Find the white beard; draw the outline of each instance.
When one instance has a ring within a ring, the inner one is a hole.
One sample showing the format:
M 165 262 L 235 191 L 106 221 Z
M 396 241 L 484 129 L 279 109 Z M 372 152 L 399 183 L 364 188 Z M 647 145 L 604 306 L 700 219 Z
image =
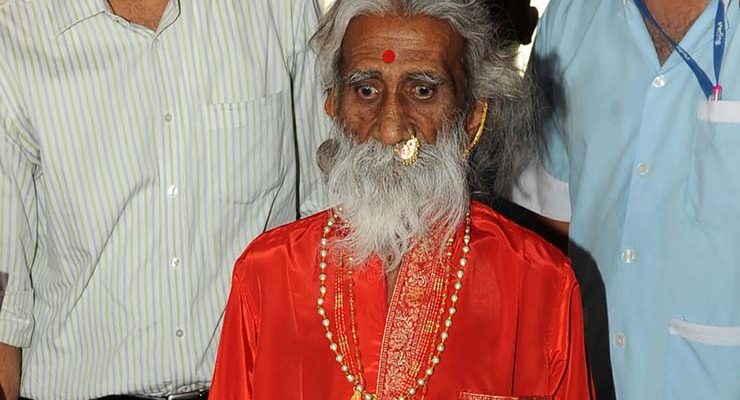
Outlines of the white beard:
M 461 154 L 461 144 L 466 134 L 462 122 L 458 121 L 451 129 L 445 129 L 437 134 L 436 145 L 425 144 L 421 147 L 418 160 L 410 166 L 404 166 L 395 158 L 393 146 L 388 146 L 371 139 L 361 144 L 355 143 L 350 134 L 335 125 L 333 154 L 320 154 L 328 163 L 325 167 L 332 204 L 340 205 L 341 228 L 347 236 L 331 245 L 354 257 L 353 265 L 362 265 L 372 256 L 377 255 L 383 263 L 386 272 L 394 271 L 399 267 L 403 258 L 413 246 L 433 238 L 439 238 L 438 246 L 441 254 L 444 250 L 447 238 L 451 237 L 464 219 L 469 206 L 469 198 L 467 176 L 467 161 Z

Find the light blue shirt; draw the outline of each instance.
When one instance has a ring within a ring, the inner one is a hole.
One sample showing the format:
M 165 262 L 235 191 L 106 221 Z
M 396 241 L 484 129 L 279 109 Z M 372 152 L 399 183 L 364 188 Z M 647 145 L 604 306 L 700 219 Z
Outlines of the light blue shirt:
M 720 80 L 724 88 L 723 102 L 707 103 L 692 71 L 676 52 L 661 67 L 655 48 L 639 10 L 631 0 L 553 0 L 543 19 L 532 59 L 554 108 L 546 120 L 548 150 L 543 169 L 529 178 L 530 197 L 518 196 L 518 202 L 552 217 L 570 221 L 570 235 L 575 244 L 585 249 L 596 261 L 606 287 L 612 362 L 618 398 L 627 400 L 686 399 L 740 400 L 740 45 L 738 0 L 728 3 L 727 47 Z M 681 42 L 713 80 L 713 24 L 718 0 L 712 0 Z

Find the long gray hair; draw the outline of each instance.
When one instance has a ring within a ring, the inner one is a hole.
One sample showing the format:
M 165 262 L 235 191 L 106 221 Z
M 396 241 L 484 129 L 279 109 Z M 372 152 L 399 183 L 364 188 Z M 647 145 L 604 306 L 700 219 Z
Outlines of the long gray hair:
M 466 93 L 465 109 L 460 111 L 467 115 L 478 100 L 487 100 L 491 104 L 483 136 L 469 160 L 469 182 L 472 195 L 479 198 L 492 199 L 497 196 L 508 197 L 513 184 L 521 171 L 538 153 L 539 137 L 537 130 L 536 108 L 530 79 L 523 77 L 517 62 L 517 47 L 511 45 L 510 41 L 499 39 L 501 33 L 489 13 L 490 8 L 485 0 L 336 0 L 321 21 L 318 30 L 310 42 L 317 53 L 322 72 L 322 82 L 326 90 L 339 89 L 343 82 L 340 74 L 341 46 L 347 26 L 354 17 L 362 15 L 390 15 L 411 18 L 418 16 L 428 16 L 448 22 L 454 30 L 467 41 L 464 62 Z

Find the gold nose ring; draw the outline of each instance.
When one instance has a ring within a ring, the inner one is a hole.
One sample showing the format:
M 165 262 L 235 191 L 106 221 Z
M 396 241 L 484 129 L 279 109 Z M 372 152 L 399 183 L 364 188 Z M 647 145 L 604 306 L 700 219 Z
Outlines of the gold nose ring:
M 413 164 L 417 161 L 421 145 L 414 129 L 411 129 L 410 132 L 412 136 L 411 138 L 402 140 L 394 145 L 394 152 L 401 163 L 405 166 L 409 166 Z

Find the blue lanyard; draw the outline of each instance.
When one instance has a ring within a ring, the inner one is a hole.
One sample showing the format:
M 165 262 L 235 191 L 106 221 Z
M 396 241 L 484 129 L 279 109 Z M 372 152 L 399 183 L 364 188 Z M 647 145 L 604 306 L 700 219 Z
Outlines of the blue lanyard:
M 725 9 L 723 0 L 718 0 L 717 10 L 715 19 L 713 47 L 714 47 L 714 69 L 716 80 L 716 84 L 714 84 L 692 56 L 668 35 L 659 24 L 647 7 L 644 0 L 634 0 L 636 5 L 644 17 L 657 28 L 662 35 L 669 41 L 673 48 L 684 60 L 694 73 L 706 97 L 713 100 L 721 100 L 722 88 L 719 81 L 725 46 L 726 34 L 726 26 Z

